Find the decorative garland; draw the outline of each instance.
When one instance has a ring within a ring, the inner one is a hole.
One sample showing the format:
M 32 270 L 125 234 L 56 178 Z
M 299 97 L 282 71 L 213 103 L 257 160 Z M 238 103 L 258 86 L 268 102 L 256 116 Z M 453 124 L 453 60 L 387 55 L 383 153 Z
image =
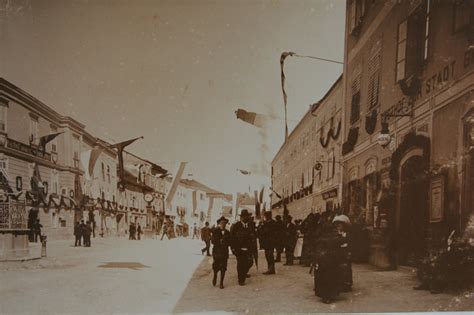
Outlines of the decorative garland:
M 410 149 L 414 147 L 418 147 L 423 149 L 423 159 L 427 166 L 430 158 L 430 139 L 427 137 L 421 135 L 417 135 L 413 132 L 406 135 L 403 141 L 392 155 L 391 163 L 390 176 L 391 180 L 398 180 L 399 175 L 398 172 L 401 160 L 404 154 Z
M 343 143 L 342 150 L 342 154 L 345 155 L 352 151 L 353 150 L 355 145 L 357 142 L 359 130 L 359 127 L 354 127 L 349 130 L 347 141 Z
M 377 112 L 374 108 L 370 114 L 365 117 L 365 129 L 368 134 L 371 135 L 374 133 L 376 127 L 377 119 Z
M 341 129 L 341 121 L 339 121 L 338 124 L 338 126 L 336 130 L 338 131 L 334 132 L 333 128 L 330 128 L 329 132 L 329 136 L 330 136 L 335 140 L 337 139 L 340 133 Z
M 320 139 L 320 143 L 323 148 L 327 148 L 327 147 L 329 144 L 330 139 L 336 140 L 338 137 L 340 133 L 341 129 L 341 121 L 339 121 L 336 131 L 334 131 L 334 128 L 329 128 L 328 133 L 327 131 L 326 139 L 324 139 L 321 135 Z

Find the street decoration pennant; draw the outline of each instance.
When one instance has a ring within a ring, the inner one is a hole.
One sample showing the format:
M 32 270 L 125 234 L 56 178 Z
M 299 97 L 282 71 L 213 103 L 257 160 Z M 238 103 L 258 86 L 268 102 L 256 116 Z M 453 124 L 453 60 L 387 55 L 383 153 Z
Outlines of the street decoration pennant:
M 171 186 L 167 196 L 166 197 L 166 202 L 167 210 L 171 210 L 171 203 L 173 199 L 180 181 L 186 165 L 186 162 L 181 162 L 174 178 Z
M 239 169 L 236 170 L 239 171 L 241 174 L 246 175 L 250 175 L 251 173 L 250 171 Z M 249 190 L 250 192 L 250 187 Z
M 84 175 L 87 180 L 91 180 L 93 177 L 93 172 L 97 161 L 100 155 L 103 151 L 104 149 L 96 143 L 93 148 L 90 150 L 85 151 L 81 153 L 80 159 L 84 170 Z
M 262 114 L 258 114 L 254 112 L 249 112 L 243 109 L 238 108 L 236 112 L 235 110 L 236 118 L 241 120 L 247 123 L 255 126 L 259 128 L 263 128 L 266 121 L 266 117 Z
M 42 150 L 42 152 L 45 152 L 46 150 L 46 145 L 53 140 L 58 136 L 61 134 L 65 133 L 63 132 L 56 132 L 58 133 L 54 133 L 40 137 L 39 142 L 39 146 Z
M 123 151 L 126 147 L 134 142 L 139 139 L 143 139 L 144 137 L 142 136 L 140 137 L 139 137 L 128 140 L 111 145 L 110 148 L 114 148 L 117 149 L 119 161 L 119 180 L 123 182 L 124 176 L 124 172 L 123 155 Z
M 283 52 L 280 57 L 281 78 L 281 85 L 283 97 L 284 104 L 285 120 L 285 142 L 288 137 L 287 112 L 287 95 L 285 89 L 285 81 L 284 66 L 284 62 L 287 57 L 295 55 L 295 53 L 293 52 Z

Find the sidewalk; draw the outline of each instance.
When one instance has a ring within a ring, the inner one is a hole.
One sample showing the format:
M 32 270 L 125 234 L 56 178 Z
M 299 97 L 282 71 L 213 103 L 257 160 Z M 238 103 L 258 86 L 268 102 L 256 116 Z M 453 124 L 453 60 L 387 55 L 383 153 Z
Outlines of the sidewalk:
M 211 268 L 212 258 L 207 258 L 203 261 L 194 274 L 188 286 L 174 310 L 176 312 L 213 312 L 217 311 L 258 313 L 265 312 L 293 313 L 298 312 L 384 312 L 429 311 L 463 311 L 474 310 L 474 295 L 472 291 L 455 296 L 450 294 L 439 294 L 433 295 L 426 291 L 417 291 L 412 288 L 417 284 L 414 274 L 408 267 L 400 270 L 380 272 L 368 265 L 353 265 L 353 271 L 354 285 L 352 293 L 342 293 L 336 303 L 329 305 L 324 304 L 314 294 L 312 290 L 312 277 L 308 274 L 309 269 L 298 265 L 292 266 L 284 266 L 280 263 L 276 264 L 277 274 L 273 276 L 267 276 L 260 274 L 266 269 L 266 262 L 262 251 L 259 258 L 260 269 L 257 273 L 255 266 L 251 269 L 251 276 L 243 287 L 237 285 L 236 268 L 236 261 L 234 256 L 230 256 L 228 270 L 226 276 L 225 289 L 220 289 L 211 285 Z

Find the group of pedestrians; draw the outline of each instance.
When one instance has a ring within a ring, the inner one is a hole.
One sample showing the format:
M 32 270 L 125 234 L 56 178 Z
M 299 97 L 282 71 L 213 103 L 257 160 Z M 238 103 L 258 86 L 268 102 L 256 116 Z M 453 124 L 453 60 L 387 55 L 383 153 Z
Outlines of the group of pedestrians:
M 83 246 L 80 244 L 82 243 L 84 247 L 91 247 L 91 237 L 93 229 L 90 221 L 88 221 L 85 224 L 83 219 L 81 222 L 76 222 L 74 229 L 75 243 L 75 247 L 79 246 Z
M 327 211 L 322 214 L 312 214 L 296 225 L 290 215 L 276 216 L 274 220 L 270 211 L 264 213 L 264 220 L 257 225 L 253 222 L 251 213 L 245 209 L 240 213 L 240 220 L 232 225 L 229 232 L 226 227 L 229 221 L 224 217 L 219 218 L 216 228 L 209 228 L 209 222 L 201 230 L 201 238 L 207 246 L 202 249 L 202 253 L 209 252 L 210 243 L 212 243 L 213 271 L 212 285 L 217 286 L 218 274 L 220 273 L 220 288 L 224 288 L 224 281 L 229 255 L 229 248 L 236 258 L 237 264 L 238 285 L 245 285 L 246 279 L 250 277 L 249 271 L 256 260 L 259 248 L 264 250 L 267 263 L 267 270 L 262 274 L 267 275 L 276 274 L 275 262 L 281 262 L 281 256 L 284 251 L 286 260 L 284 265 L 289 266 L 294 264 L 294 254 L 299 234 L 303 234 L 300 264 L 311 268 L 310 272 L 314 275 L 314 291 L 316 296 L 321 297 L 324 303 L 332 303 L 339 293 L 350 291 L 352 284 L 352 273 L 350 247 L 348 231 L 351 222 L 348 217 Z
M 144 233 L 139 222 L 136 226 L 136 224 L 132 222 L 129 227 L 129 240 L 141 240 L 141 235 Z

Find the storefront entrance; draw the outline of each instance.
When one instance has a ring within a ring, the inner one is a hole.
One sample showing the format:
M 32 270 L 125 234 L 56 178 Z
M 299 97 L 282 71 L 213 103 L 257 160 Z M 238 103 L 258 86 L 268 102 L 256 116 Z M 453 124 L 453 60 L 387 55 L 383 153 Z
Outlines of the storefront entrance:
M 414 154 L 402 160 L 400 167 L 398 215 L 397 226 L 396 258 L 398 265 L 407 265 L 412 266 L 416 265 L 418 259 L 423 255 L 426 244 L 426 234 L 428 222 L 428 191 L 429 183 L 425 171 L 426 167 L 426 163 L 421 155 Z

